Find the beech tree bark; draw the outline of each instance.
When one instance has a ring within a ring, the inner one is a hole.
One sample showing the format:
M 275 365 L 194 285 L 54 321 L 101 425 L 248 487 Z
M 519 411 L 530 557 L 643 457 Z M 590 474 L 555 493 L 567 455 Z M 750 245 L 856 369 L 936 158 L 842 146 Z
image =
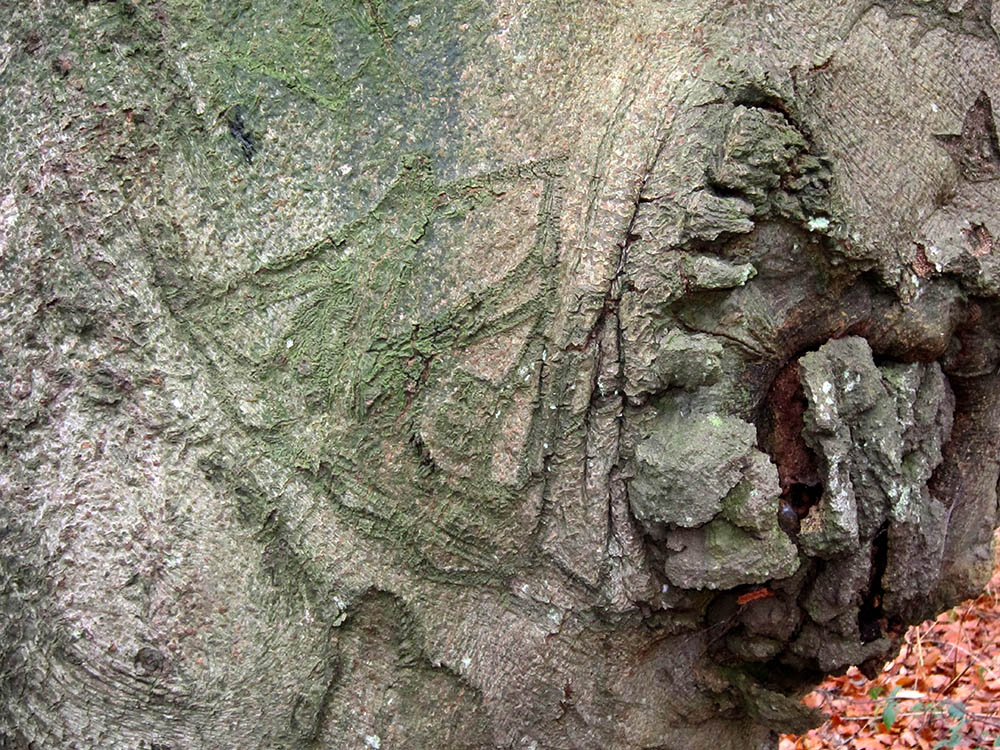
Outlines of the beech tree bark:
M 795 699 L 826 672 L 885 659 L 905 625 L 977 591 L 988 579 L 1000 462 L 1000 159 L 993 105 L 1000 95 L 997 14 L 988 0 L 725 1 L 386 0 L 38 2 L 6 5 L 0 44 L 2 151 L 0 155 L 0 398 L 0 746 L 10 748 L 764 748 L 815 720 Z

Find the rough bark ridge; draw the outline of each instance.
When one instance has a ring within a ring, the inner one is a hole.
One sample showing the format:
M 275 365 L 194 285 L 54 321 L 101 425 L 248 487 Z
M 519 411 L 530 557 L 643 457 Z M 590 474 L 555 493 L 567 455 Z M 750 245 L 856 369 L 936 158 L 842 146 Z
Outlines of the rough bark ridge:
M 987 1 L 594 3 L 367 0 L 295 4 L 124 0 L 104 3 L 20 3 L 7 11 L 0 37 L 1 124 L 8 140 L 0 159 L 0 341 L 4 388 L 0 435 L 0 745 L 13 747 L 768 748 L 779 730 L 809 724 L 794 696 L 819 675 L 851 663 L 878 664 L 903 624 L 978 590 L 988 575 L 1000 462 L 1000 158 L 993 104 L 1000 101 L 997 13 Z

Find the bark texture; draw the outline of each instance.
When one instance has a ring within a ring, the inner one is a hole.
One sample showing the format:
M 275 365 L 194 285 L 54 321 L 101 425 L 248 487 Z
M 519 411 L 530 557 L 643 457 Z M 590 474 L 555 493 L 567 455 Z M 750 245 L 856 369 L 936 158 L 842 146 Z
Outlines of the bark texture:
M 777 732 L 811 722 L 794 697 L 826 671 L 882 660 L 905 624 L 974 592 L 988 579 L 1000 464 L 1000 158 L 993 104 L 1000 101 L 999 13 L 988 0 L 561 2 L 550 0 L 307 0 L 39 2 L 6 6 L 0 37 L 0 127 L 7 137 L 0 159 L 0 746 L 16 748 L 715 748 L 773 748 Z

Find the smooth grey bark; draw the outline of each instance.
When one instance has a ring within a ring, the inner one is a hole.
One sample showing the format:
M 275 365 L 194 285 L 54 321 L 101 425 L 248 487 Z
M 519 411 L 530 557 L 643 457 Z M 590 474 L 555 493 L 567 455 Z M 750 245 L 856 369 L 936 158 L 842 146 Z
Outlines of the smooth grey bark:
M 463 2 L 215 2 L 19 3 L 6 9 L 0 40 L 4 148 L 0 154 L 0 398 L 0 746 L 24 748 L 764 748 L 815 719 L 794 698 L 826 672 L 884 659 L 905 624 L 977 591 L 989 576 L 991 531 L 997 520 L 1000 336 L 1000 153 L 992 104 L 1000 95 L 996 13 L 989 2 L 901 1 Z

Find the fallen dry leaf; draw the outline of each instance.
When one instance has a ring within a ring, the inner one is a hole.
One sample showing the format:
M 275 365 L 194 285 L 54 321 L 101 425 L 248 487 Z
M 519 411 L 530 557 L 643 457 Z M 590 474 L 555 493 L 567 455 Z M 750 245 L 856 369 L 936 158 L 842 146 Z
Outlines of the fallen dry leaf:
M 844 675 L 831 676 L 802 700 L 805 705 L 822 710 L 831 717 L 826 724 L 800 736 L 783 735 L 778 750 L 881 750 L 953 748 L 1000 748 L 1000 558 L 998 554 L 992 579 L 985 593 L 907 631 L 899 654 L 870 682 L 853 666 Z M 1000 551 L 1000 530 L 995 547 Z

